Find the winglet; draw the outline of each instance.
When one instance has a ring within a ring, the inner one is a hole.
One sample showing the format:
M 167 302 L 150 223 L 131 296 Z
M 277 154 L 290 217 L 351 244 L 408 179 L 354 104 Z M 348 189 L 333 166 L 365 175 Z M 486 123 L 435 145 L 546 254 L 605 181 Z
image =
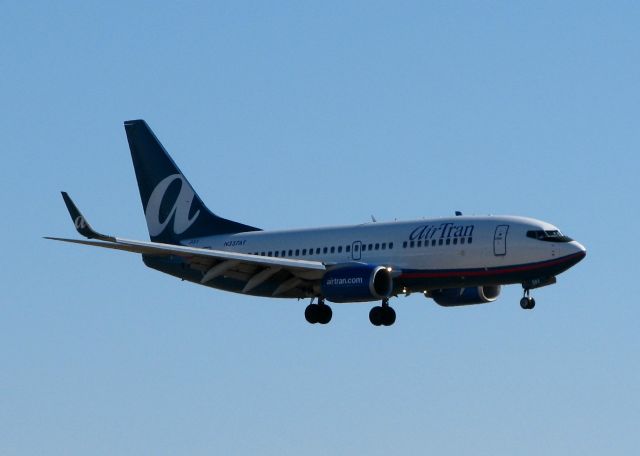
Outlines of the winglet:
M 76 229 L 80 234 L 90 239 L 97 239 L 106 241 L 117 242 L 114 237 L 101 234 L 97 232 L 93 229 L 72 200 L 67 193 L 63 191 L 61 193 L 66 206 Z

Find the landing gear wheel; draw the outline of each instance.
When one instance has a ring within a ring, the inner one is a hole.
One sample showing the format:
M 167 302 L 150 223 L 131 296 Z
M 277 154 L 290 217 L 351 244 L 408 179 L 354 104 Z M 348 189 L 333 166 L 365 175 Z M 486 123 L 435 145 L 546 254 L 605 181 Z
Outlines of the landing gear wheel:
M 529 310 L 533 309 L 535 306 L 535 299 L 530 297 L 524 296 L 520 301 L 520 305 L 522 309 Z
M 324 300 L 319 300 L 319 304 L 310 304 L 306 307 L 305 312 L 305 318 L 309 323 L 313 324 L 318 323 L 322 324 L 326 324 L 330 322 L 332 318 L 332 310 L 330 306 L 324 304 Z
M 306 307 L 305 312 L 305 318 L 309 324 L 314 324 L 319 322 L 318 315 L 319 313 L 317 309 L 318 305 L 314 304 L 311 304 Z
M 527 287 L 526 289 L 524 284 L 523 283 L 524 293 L 523 297 L 520 301 L 520 305 L 522 309 L 529 310 L 533 309 L 535 306 L 535 299 L 530 296 L 530 291 Z
M 326 324 L 330 322 L 332 318 L 332 311 L 331 307 L 325 304 L 320 304 L 318 305 L 317 305 L 319 312 L 318 323 L 322 324 Z
M 370 322 L 375 326 L 390 326 L 394 324 L 396 320 L 396 314 L 395 310 L 388 305 L 388 300 L 384 300 L 381 306 L 376 306 L 371 309 L 369 315 Z
M 370 322 L 375 326 L 381 326 L 383 323 L 383 308 L 380 306 L 375 306 L 370 310 L 369 315 Z
M 396 320 L 396 313 L 394 309 L 388 306 L 386 307 L 382 307 L 383 311 L 383 325 L 386 326 L 390 326 L 394 324 Z

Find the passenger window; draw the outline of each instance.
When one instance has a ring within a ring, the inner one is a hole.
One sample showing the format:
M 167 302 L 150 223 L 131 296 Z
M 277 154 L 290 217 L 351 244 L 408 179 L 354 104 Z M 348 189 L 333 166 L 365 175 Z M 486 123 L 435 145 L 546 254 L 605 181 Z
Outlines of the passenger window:
M 268 252 L 268 256 L 271 257 L 272 256 L 272 252 Z
M 302 250 L 302 255 L 305 256 L 306 256 L 307 250 L 305 249 Z
M 316 248 L 316 254 L 319 255 L 321 250 L 320 248 Z
M 328 248 L 326 247 L 323 248 L 323 252 L 325 255 L 328 251 Z
M 458 239 L 456 238 L 453 239 L 453 244 L 456 245 L 457 245 Z
M 373 244 L 368 244 L 368 249 L 370 252 L 373 248 Z
M 450 237 L 449 239 L 448 237 L 446 240 L 446 245 L 450 245 L 451 241 Z
M 342 251 L 342 246 L 338 246 L 338 253 L 341 253 Z
M 439 239 L 438 244 L 440 246 L 444 245 L 443 244 L 443 239 Z
M 362 249 L 361 249 L 363 252 L 366 251 L 367 246 L 365 245 L 367 244 L 363 244 L 362 247 Z
M 414 248 L 414 241 L 410 241 L 410 248 Z
M 431 246 L 435 246 L 436 245 L 436 241 L 435 239 L 431 241 Z
M 265 252 L 261 252 L 261 256 L 265 256 Z
M 379 250 L 380 245 L 381 244 L 377 243 L 375 245 L 375 250 Z
M 417 242 L 417 247 L 421 247 L 422 245 L 422 241 L 420 240 L 418 241 Z
M 465 238 L 461 238 L 460 240 L 460 244 L 465 244 Z
M 279 252 L 277 251 L 276 250 L 274 256 L 277 257 L 279 256 Z
M 300 255 L 300 251 L 301 250 L 297 249 L 295 251 L 295 256 L 299 256 Z
M 472 243 L 472 239 L 473 238 L 469 237 L 467 243 L 470 244 Z
M 403 244 L 403 248 L 407 248 L 407 241 L 404 241 Z
M 330 249 L 330 253 L 333 253 L 331 254 L 335 253 L 335 248 L 333 245 Z
M 349 253 L 351 249 L 351 246 L 347 245 L 345 249 L 347 253 Z M 357 246 L 356 244 L 355 250 L 357 251 Z
M 393 249 L 393 242 L 390 242 L 389 245 L 389 249 Z
M 382 250 L 386 250 L 386 243 L 382 243 L 381 246 Z
M 291 250 L 288 251 L 288 255 L 289 257 L 293 256 L 293 251 Z

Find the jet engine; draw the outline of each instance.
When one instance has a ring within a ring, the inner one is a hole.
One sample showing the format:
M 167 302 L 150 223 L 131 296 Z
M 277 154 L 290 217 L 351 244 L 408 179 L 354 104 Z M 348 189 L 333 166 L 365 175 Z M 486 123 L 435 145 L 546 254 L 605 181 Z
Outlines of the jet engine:
M 501 291 L 501 286 L 482 286 L 467 288 L 457 288 L 433 290 L 428 293 L 428 296 L 434 299 L 437 304 L 446 307 L 468 305 L 486 303 L 495 301 L 498 297 Z
M 348 265 L 329 270 L 323 276 L 321 282 L 321 292 L 323 297 L 330 301 L 338 303 L 351 302 L 375 301 L 390 297 L 393 290 L 393 282 L 390 271 L 386 267 L 373 265 L 361 264 Z

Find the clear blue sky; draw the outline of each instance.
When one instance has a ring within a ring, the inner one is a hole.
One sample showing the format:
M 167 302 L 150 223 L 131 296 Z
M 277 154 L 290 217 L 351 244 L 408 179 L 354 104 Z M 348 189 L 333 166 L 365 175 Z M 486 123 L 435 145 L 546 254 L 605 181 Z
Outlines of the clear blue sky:
M 640 137 L 640 8 L 636 2 L 171 2 L 34 2 L 3 2 L 0 23 L 0 123 L 3 247 L 0 304 L 0 454 L 123 455 L 155 454 L 324 455 L 329 454 L 634 455 L 640 445 L 640 349 L 637 277 L 638 184 Z M 42 235 L 76 236 L 58 191 L 68 190 L 97 230 L 143 240 L 147 234 L 122 123 L 131 118 L 146 118 L 208 205 L 221 215 L 265 228 L 299 227 L 386 220 L 465 213 L 528 215 L 550 221 L 588 247 L 587 259 L 559 278 L 557 285 L 534 292 L 539 305 L 531 313 L 519 309 L 520 287 L 507 287 L 497 303 L 446 310 L 418 295 L 394 300 L 399 319 L 393 328 L 374 328 L 368 321 L 369 305 L 334 305 L 334 321 L 325 327 L 307 325 L 303 317 L 305 302 L 244 297 L 185 283 L 145 268 L 137 256 L 41 240 Z

